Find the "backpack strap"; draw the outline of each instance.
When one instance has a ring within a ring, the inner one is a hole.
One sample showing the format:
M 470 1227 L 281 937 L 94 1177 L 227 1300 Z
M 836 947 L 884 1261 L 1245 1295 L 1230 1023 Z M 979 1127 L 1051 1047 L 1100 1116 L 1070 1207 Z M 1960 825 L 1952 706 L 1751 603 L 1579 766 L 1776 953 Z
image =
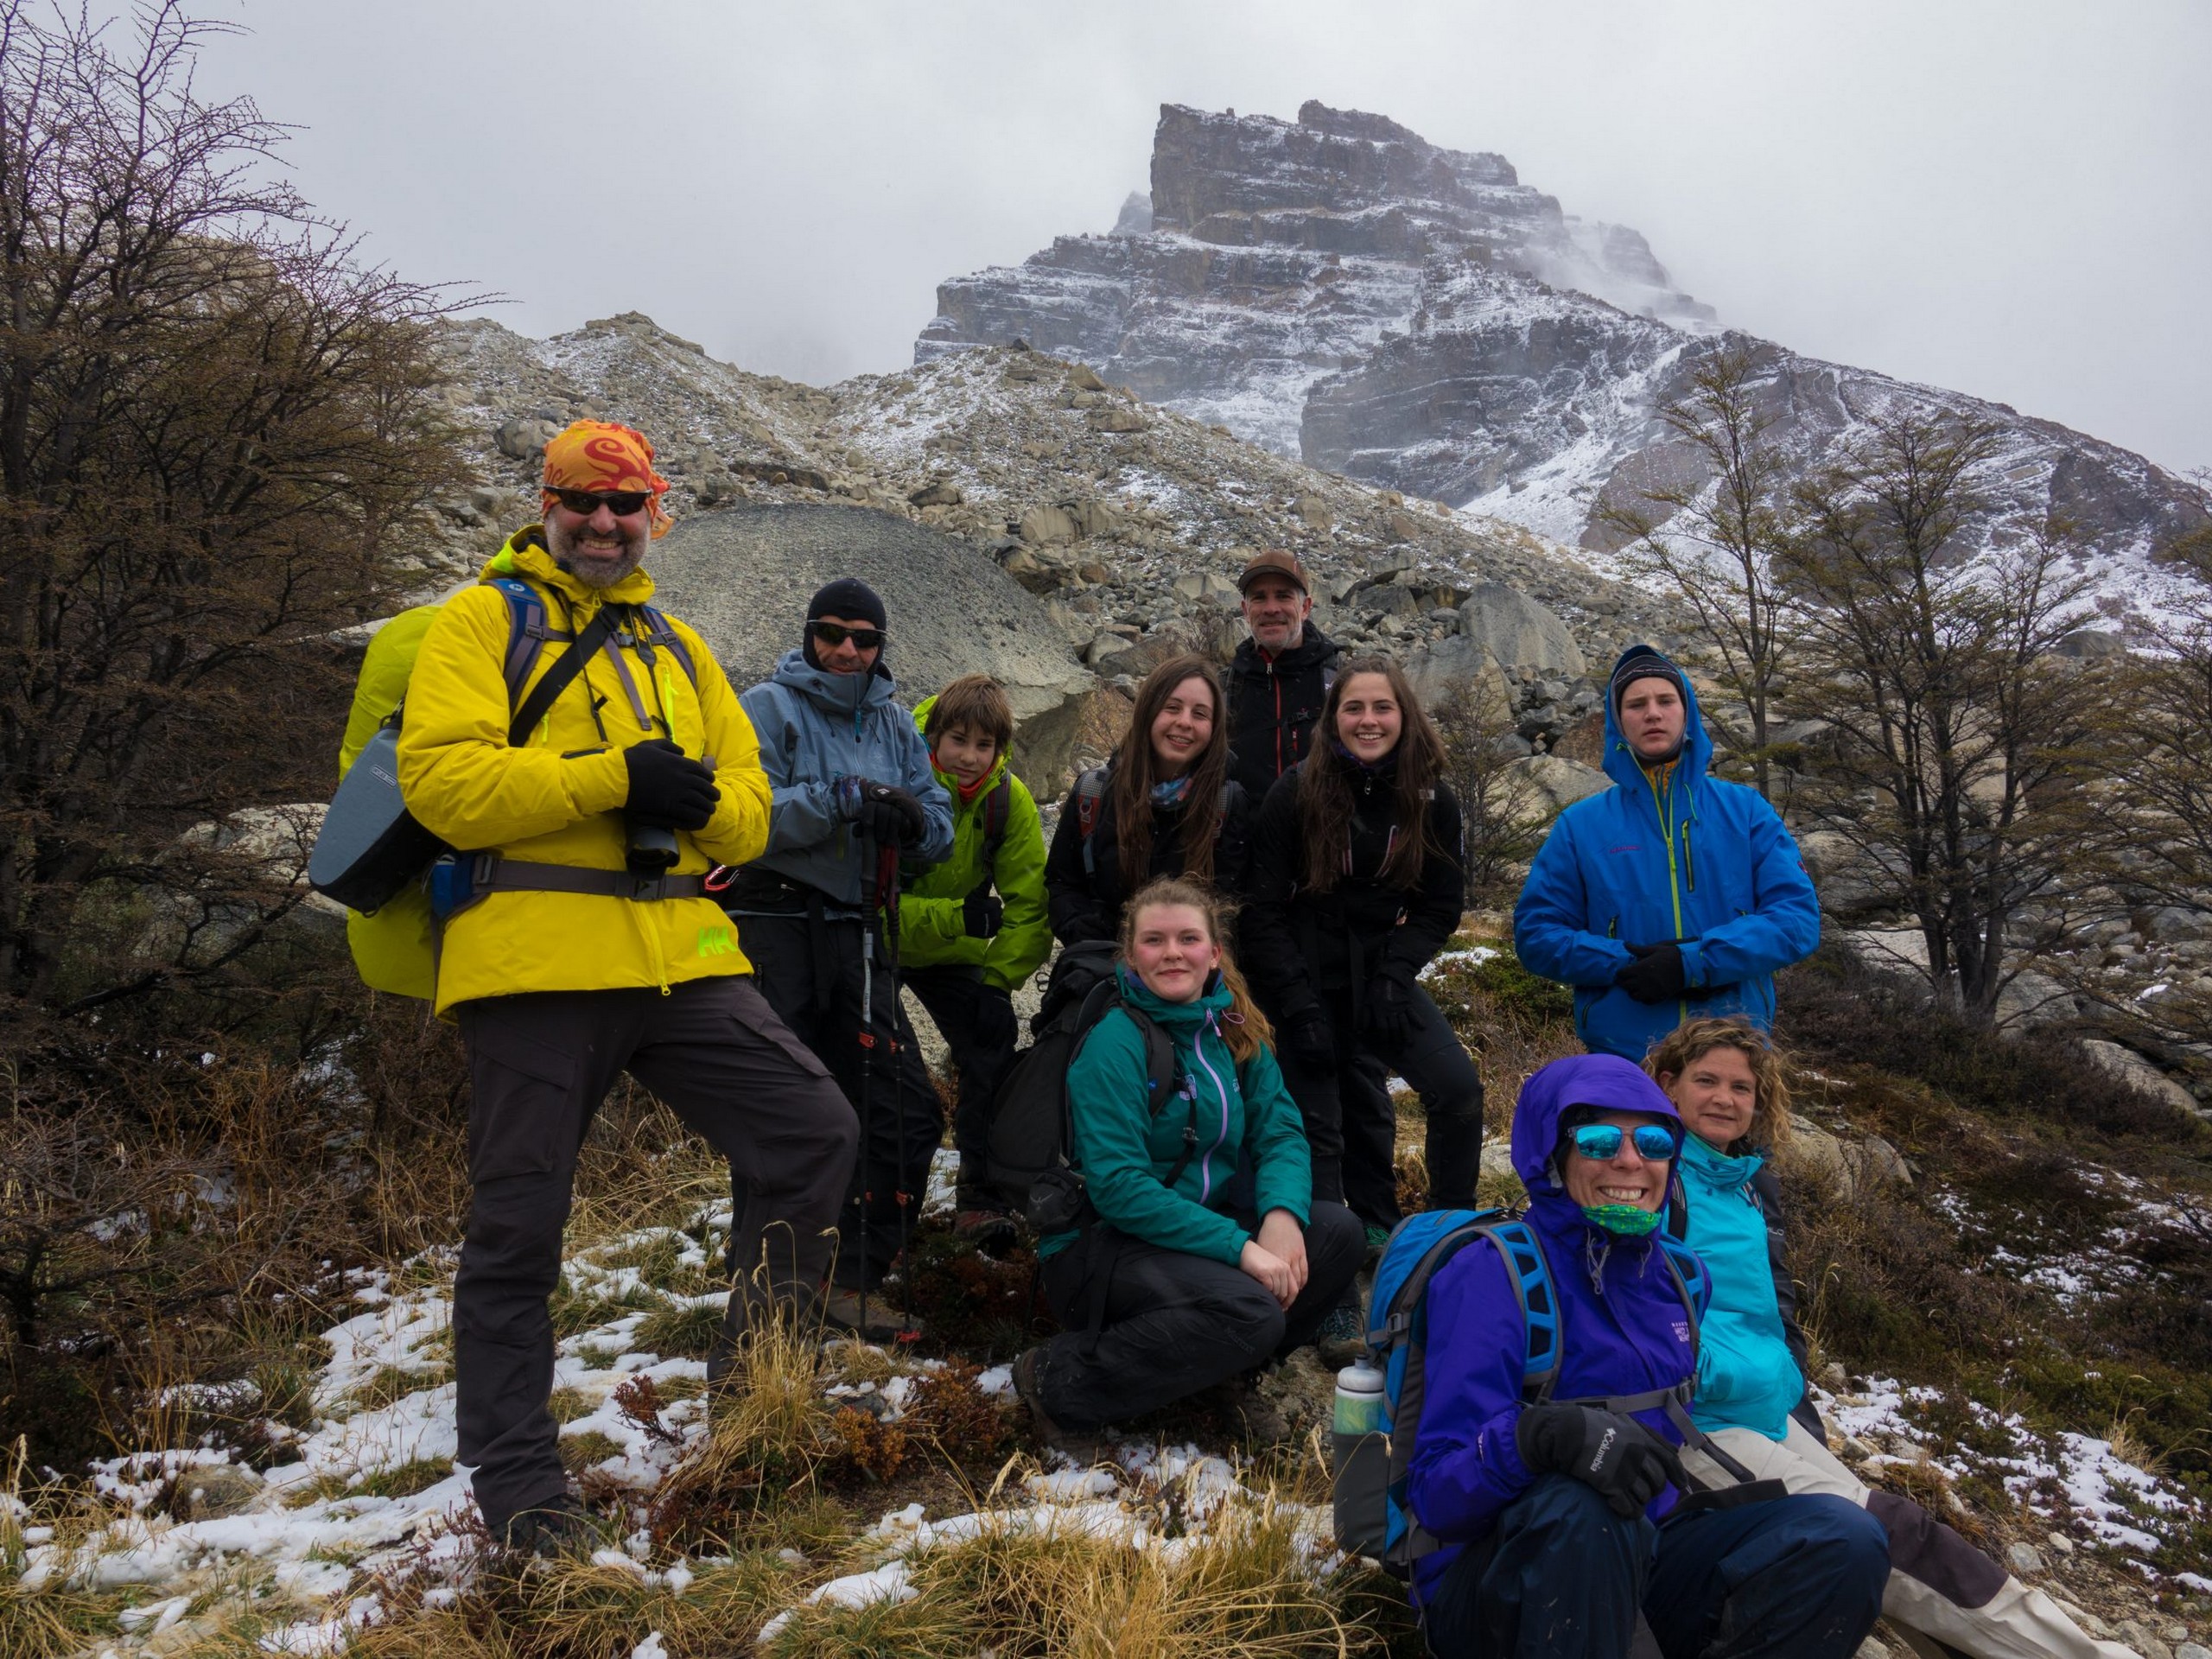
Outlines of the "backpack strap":
M 1105 791 L 1108 773 L 1105 767 L 1093 767 L 1078 775 L 1075 791 L 1075 804 L 1086 877 L 1096 874 L 1096 856 L 1093 840 Z
M 1525 1220 L 1516 1218 L 1493 1222 L 1480 1230 L 1499 1252 L 1515 1290 L 1523 1319 L 1524 1339 L 1522 1397 L 1525 1404 L 1548 1401 L 1555 1387 L 1561 1365 L 1560 1319 L 1555 1294 L 1541 1242 Z
M 550 633 L 545 604 L 536 589 L 524 581 L 512 577 L 491 577 L 485 582 L 499 590 L 508 603 L 510 616 L 509 640 L 503 659 L 503 677 L 508 690 L 511 709 L 518 704 L 523 690 Z
M 673 655 L 695 690 L 698 687 L 699 676 L 691 652 L 664 613 L 651 604 L 635 606 L 632 629 L 646 648 L 645 654 L 650 663 L 651 648 L 664 648 Z
M 1011 776 L 1004 778 L 985 796 L 982 804 L 982 824 L 984 861 L 995 877 L 996 860 L 1007 832 L 1011 807 Z

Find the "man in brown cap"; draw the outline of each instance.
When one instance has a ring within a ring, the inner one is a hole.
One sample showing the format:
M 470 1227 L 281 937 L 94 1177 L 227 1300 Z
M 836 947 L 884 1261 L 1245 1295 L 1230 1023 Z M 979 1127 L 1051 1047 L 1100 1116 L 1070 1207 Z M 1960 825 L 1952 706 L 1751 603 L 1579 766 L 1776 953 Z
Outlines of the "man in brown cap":
M 1229 671 L 1228 705 L 1231 750 L 1230 773 L 1256 805 L 1277 779 L 1301 760 L 1338 668 L 1340 648 L 1312 623 L 1311 583 L 1300 563 L 1287 550 L 1268 549 L 1253 556 L 1240 575 L 1239 588 L 1249 637 L 1238 646 Z

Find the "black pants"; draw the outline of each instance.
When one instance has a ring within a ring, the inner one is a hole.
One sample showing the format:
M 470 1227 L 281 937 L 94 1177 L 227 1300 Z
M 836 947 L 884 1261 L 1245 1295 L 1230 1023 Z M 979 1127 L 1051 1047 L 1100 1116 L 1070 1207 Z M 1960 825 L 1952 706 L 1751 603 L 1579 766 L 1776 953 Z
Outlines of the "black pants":
M 1361 1224 L 1339 1204 L 1315 1201 L 1305 1233 L 1309 1278 L 1288 1311 L 1257 1280 L 1220 1261 L 1157 1247 L 1098 1225 L 1044 1263 L 1041 1274 L 1048 1304 L 1066 1330 L 1045 1345 L 1038 1376 L 1046 1409 L 1063 1427 L 1084 1431 L 1142 1414 L 1242 1373 L 1306 1343 L 1351 1283 L 1363 1255 Z M 1102 1324 L 1095 1344 L 1087 1329 L 1097 1275 L 1106 1274 Z M 1256 1230 L 1257 1217 L 1239 1216 L 1248 1230 Z
M 1335 1039 L 1335 1065 L 1323 1071 L 1308 1070 L 1287 1052 L 1278 1054 L 1287 1086 L 1300 1109 L 1311 1151 L 1315 1198 L 1341 1200 L 1367 1225 L 1391 1228 L 1401 1219 L 1395 1166 L 1395 1110 L 1373 1060 L 1402 1075 L 1422 1097 L 1427 1120 L 1426 1153 L 1432 1208 L 1472 1207 L 1481 1153 L 1483 1091 L 1479 1071 L 1433 1001 L 1417 985 L 1414 990 L 1412 1033 L 1402 1045 L 1383 1045 L 1357 1027 L 1351 991 L 1325 989 L 1319 994 Z
M 998 1205 L 981 1190 L 986 1174 L 992 1103 L 1017 1047 L 1019 1026 L 1009 1026 L 1014 1040 L 986 1044 L 977 1040 L 976 1016 L 979 1004 L 985 996 L 981 969 L 948 964 L 907 969 L 901 977 L 905 988 L 918 998 L 947 1044 L 957 1080 L 957 1101 L 952 1117 L 953 1142 L 960 1159 L 958 1183 L 961 1208 Z
M 738 915 L 741 944 L 776 1013 L 828 1068 L 861 1120 L 862 1147 L 852 1167 L 840 1224 L 842 1243 L 833 1277 L 842 1287 L 875 1287 L 904 1245 L 906 1234 L 918 1219 L 931 1156 L 944 1133 L 943 1107 L 899 1003 L 899 991 L 878 938 L 872 968 L 864 972 L 863 950 L 868 936 L 860 919 L 814 921 L 807 916 Z M 864 1019 L 863 999 L 872 1004 L 872 1019 Z
M 725 1342 L 740 1336 L 763 1300 L 809 1300 L 823 1280 L 836 1243 L 833 1228 L 859 1131 L 851 1109 L 821 1063 L 785 1028 L 748 976 L 729 976 L 684 982 L 665 995 L 656 988 L 524 994 L 463 1001 L 456 1010 L 472 1071 L 467 1163 L 474 1192 L 455 1286 L 453 1319 L 460 1462 L 474 1466 L 474 1490 L 486 1523 L 498 1532 L 513 1515 L 564 1491 L 556 1423 L 548 1408 L 555 1351 L 547 1299 L 557 1285 L 575 1166 L 588 1127 L 616 1076 L 626 1070 L 731 1161 L 734 1207 L 728 1258 L 737 1281 L 725 1319 Z
M 1639 1611 L 1664 1659 L 1850 1659 L 1878 1617 L 1890 1564 L 1881 1526 L 1843 1497 L 1801 1495 L 1675 1518 L 1656 1528 L 1645 1517 L 1617 1518 L 1592 1488 L 1562 1474 L 1542 1476 L 1503 1511 L 1491 1536 L 1465 1550 L 1430 1589 L 1422 1623 L 1435 1659 L 1624 1659 L 1637 1639 Z

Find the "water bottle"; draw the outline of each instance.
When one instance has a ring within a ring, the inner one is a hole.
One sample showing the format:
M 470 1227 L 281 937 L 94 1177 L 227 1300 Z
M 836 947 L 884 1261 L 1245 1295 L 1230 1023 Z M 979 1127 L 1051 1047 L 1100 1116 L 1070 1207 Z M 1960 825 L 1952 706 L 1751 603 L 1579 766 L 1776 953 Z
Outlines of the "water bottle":
M 1363 1357 L 1338 1371 L 1334 1396 L 1332 1446 L 1334 1466 L 1340 1471 L 1346 1467 L 1361 1440 L 1387 1433 L 1384 1372 Z

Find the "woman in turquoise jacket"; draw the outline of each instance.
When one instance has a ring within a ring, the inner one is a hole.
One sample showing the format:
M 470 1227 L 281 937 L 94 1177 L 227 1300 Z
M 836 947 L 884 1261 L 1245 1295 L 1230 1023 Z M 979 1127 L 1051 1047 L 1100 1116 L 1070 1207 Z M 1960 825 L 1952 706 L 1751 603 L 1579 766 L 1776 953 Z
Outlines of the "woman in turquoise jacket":
M 1121 997 L 1084 1038 L 1068 1071 L 1073 1160 L 1096 1217 L 1079 1230 L 1048 1235 L 1039 1244 L 1045 1294 L 1066 1332 L 1020 1356 L 1014 1383 L 1047 1443 L 1065 1445 L 1226 1380 L 1308 1341 L 1357 1270 L 1364 1246 L 1362 1226 L 1342 1205 L 1312 1199 L 1309 1160 L 1300 1114 L 1281 1082 L 1265 1023 L 1223 950 L 1217 901 L 1208 890 L 1177 877 L 1145 886 L 1125 909 L 1117 974 Z M 1146 1027 L 1165 1033 L 1175 1056 L 1174 1080 L 1163 1103 L 1151 1100 Z
M 1819 941 L 1818 902 L 1794 841 L 1772 807 L 1752 788 L 1709 776 L 1712 747 L 1688 680 L 1667 658 L 1640 644 L 1622 654 L 1609 685 L 1604 768 L 1615 786 L 1563 810 L 1534 861 L 1515 909 L 1515 948 L 1529 971 L 1573 986 L 1576 1030 L 1588 1048 L 1640 1062 L 1650 1045 L 1691 1015 L 1743 1014 L 1762 1031 L 1773 1023 L 1773 973 L 1809 954 Z
M 1767 1205 L 1779 1200 L 1764 1159 L 1787 1142 L 1790 1116 L 1781 1060 L 1762 1034 L 1741 1018 L 1691 1020 L 1652 1050 L 1644 1065 L 1678 1110 L 1686 1128 L 1669 1223 L 1706 1263 L 1712 1298 L 1702 1324 L 1693 1419 L 1712 1440 L 1758 1480 L 1780 1480 L 1793 1495 L 1829 1495 L 1854 1502 L 1881 1524 L 1891 1542 L 1882 1614 L 1907 1634 L 1915 1652 L 1942 1651 L 1981 1659 L 2136 1659 L 2131 1649 L 2088 1636 L 2050 1598 L 2018 1580 L 1925 1510 L 1897 1494 L 1869 1489 L 1829 1452 L 1823 1430 L 1804 1399 L 1803 1348 L 1789 1341 L 1793 1293 L 1777 1252 L 1770 1252 Z M 1711 1485 L 1726 1485 L 1732 1477 L 1695 1447 L 1682 1448 L 1688 1472 Z

